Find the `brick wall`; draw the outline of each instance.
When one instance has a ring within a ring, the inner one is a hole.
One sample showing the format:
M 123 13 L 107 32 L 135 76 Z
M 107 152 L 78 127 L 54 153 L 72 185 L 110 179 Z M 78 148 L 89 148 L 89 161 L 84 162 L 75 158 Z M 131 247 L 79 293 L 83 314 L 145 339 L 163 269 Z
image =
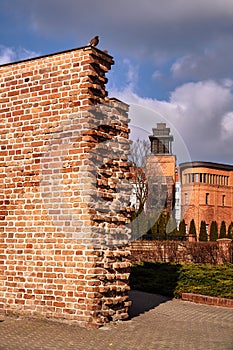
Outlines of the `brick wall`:
M 112 57 L 97 49 L 90 47 L 77 49 L 6 65 L 0 66 L 0 123 L 1 127 L 0 162 L 0 312 L 63 319 L 74 320 L 85 326 L 97 327 L 109 321 L 127 317 L 128 305 L 129 249 L 120 249 L 128 240 L 130 231 L 128 226 L 130 211 L 126 204 L 129 200 L 129 165 L 125 159 L 129 150 L 128 139 L 128 106 L 120 101 L 108 98 L 105 86 L 107 79 L 105 75 L 114 63 Z
M 220 239 L 216 242 L 190 242 L 168 241 L 135 241 L 131 242 L 130 248 L 131 252 L 131 259 L 133 263 L 148 262 L 183 262 L 206 263 L 217 264 L 232 263 L 233 244 L 230 239 Z

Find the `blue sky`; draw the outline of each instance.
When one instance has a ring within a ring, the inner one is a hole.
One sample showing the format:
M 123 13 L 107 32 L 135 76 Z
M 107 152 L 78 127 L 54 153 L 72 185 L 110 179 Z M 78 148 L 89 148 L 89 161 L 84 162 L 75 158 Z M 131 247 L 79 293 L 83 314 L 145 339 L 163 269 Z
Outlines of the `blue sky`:
M 115 64 L 108 75 L 109 81 L 108 85 L 109 95 L 117 97 L 130 104 L 130 114 L 134 130 L 138 127 L 145 129 L 145 135 L 151 132 L 151 128 L 159 121 L 165 121 L 170 125 L 175 136 L 175 149 L 180 161 L 193 160 L 203 160 L 233 164 L 233 0 L 225 0 L 103 0 L 0 0 L 0 64 L 86 45 L 95 34 L 100 36 L 99 48 L 108 50 L 115 60 Z

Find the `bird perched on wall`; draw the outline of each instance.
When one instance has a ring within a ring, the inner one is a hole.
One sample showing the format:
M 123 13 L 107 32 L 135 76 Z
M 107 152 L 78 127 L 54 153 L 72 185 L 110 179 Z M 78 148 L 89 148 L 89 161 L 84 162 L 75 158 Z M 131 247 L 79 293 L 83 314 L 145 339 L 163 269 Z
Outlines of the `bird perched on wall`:
M 99 36 L 95 36 L 95 37 L 91 39 L 88 45 L 90 46 L 94 46 L 94 47 L 98 45 L 99 41 Z

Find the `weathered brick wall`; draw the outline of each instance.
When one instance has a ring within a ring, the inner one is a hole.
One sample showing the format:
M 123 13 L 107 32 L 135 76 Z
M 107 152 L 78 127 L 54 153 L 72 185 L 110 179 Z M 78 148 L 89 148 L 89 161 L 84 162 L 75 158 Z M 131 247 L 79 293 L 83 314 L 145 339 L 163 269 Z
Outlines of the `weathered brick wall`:
M 108 99 L 105 87 L 107 80 L 105 75 L 114 63 L 111 56 L 94 48 L 86 47 L 20 62 L 0 66 L 0 125 L 1 129 L 0 146 L 0 312 L 75 320 L 82 325 L 96 327 L 106 322 L 127 317 L 128 304 L 129 250 L 120 248 L 129 238 L 129 209 L 127 205 L 129 197 L 129 165 L 126 160 L 129 149 L 128 140 L 128 106 L 116 100 Z
M 175 262 L 179 263 L 182 262 L 205 263 L 217 264 L 232 263 L 233 244 L 230 239 L 220 239 L 216 242 L 190 242 L 168 241 L 133 241 L 130 245 L 132 263 L 149 262 Z

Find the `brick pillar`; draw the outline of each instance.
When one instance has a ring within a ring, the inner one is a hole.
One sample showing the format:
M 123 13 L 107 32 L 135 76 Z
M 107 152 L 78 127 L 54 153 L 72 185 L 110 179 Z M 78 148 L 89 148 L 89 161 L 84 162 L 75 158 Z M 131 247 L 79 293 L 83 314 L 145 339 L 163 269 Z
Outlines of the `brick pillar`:
M 107 322 L 127 317 L 128 304 L 129 252 L 127 245 L 130 233 L 129 224 L 130 208 L 126 207 L 129 202 L 129 164 L 126 159 L 129 149 L 128 106 L 120 101 L 109 99 L 105 86 L 107 81 L 106 74 L 114 62 L 111 56 L 93 47 L 86 47 L 11 64 L 0 66 L 0 94 L 1 98 L 0 111 L 0 188 L 0 312 L 42 317 L 72 320 L 84 326 L 97 327 Z
M 221 239 L 217 239 L 218 247 L 217 263 L 220 264 L 228 263 L 232 263 L 232 241 L 231 239 L 223 238 Z

